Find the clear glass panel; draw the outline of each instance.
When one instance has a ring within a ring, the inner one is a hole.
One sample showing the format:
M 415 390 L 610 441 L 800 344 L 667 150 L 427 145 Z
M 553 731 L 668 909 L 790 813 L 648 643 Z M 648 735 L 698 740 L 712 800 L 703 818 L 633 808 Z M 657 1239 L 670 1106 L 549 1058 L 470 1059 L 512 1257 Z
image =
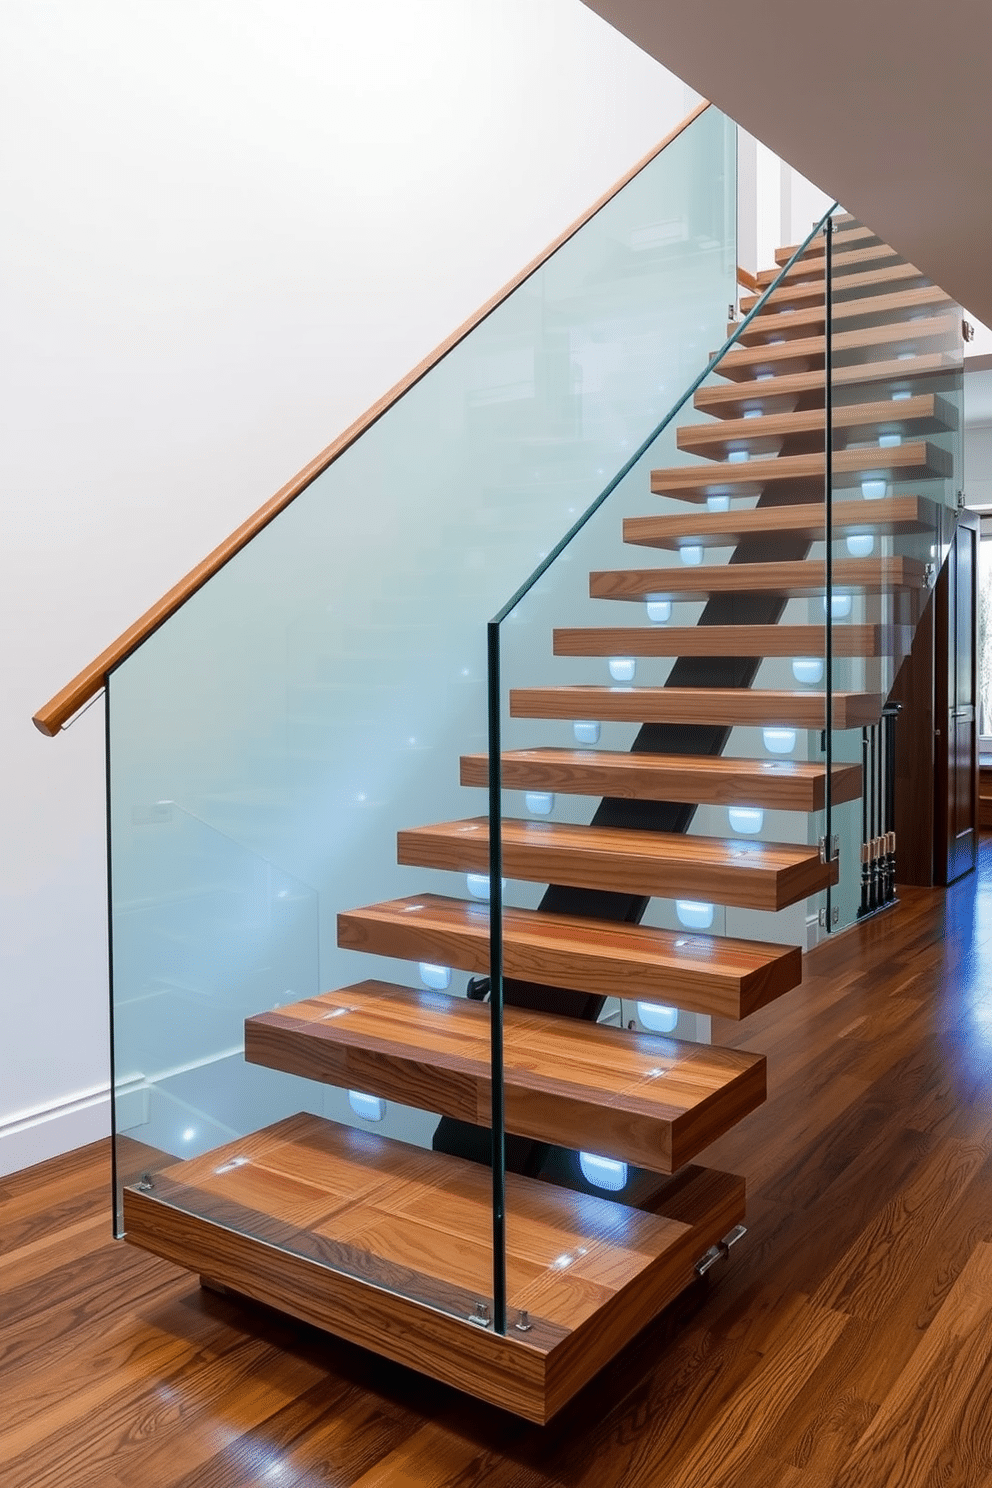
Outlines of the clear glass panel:
M 848 727 L 835 727 L 831 743 L 836 762 L 862 762 L 865 781 L 863 800 L 834 806 L 832 830 L 839 838 L 840 881 L 833 900 L 839 929 L 891 902 L 895 892 L 893 786 L 895 730 L 899 728 L 897 708 L 885 706 L 948 549 L 962 492 L 963 398 L 962 314 L 949 297 L 863 224 L 839 212 L 832 233 L 830 287 L 832 506 L 832 679 L 840 710 L 851 714 Z
M 489 836 L 499 842 L 505 1013 L 521 1006 L 624 1026 L 628 1047 L 615 1063 L 604 1040 L 601 1087 L 611 1094 L 615 1068 L 650 1058 L 643 1083 L 666 1076 L 685 1042 L 709 1043 L 712 1015 L 742 1016 L 800 980 L 800 954 L 816 931 L 834 869 L 819 858 L 825 803 L 826 682 L 824 308 L 820 293 L 817 347 L 790 343 L 800 318 L 763 297 L 729 333 L 734 341 L 682 397 L 603 496 L 497 617 L 500 686 L 491 694 L 491 751 L 499 739 L 500 776 L 490 799 Z M 540 1171 L 555 1182 L 633 1205 L 666 1179 L 663 1161 L 651 1165 L 606 1124 L 583 1141 L 566 1132 L 539 1155 Z M 562 1246 L 563 1269 L 582 1251 L 574 1239 Z M 848 794 L 860 787 L 857 770 L 846 779 Z M 752 971 L 766 990 L 754 994 Z
M 245 1199 L 246 1172 L 277 1161 L 289 1208 L 273 1232 L 287 1250 L 310 1244 L 311 1231 L 371 1256 L 382 1237 L 353 1177 L 356 1167 L 387 1186 L 413 1183 L 431 1145 L 489 1162 L 489 1133 L 453 1119 L 457 1081 L 386 1081 L 375 1059 L 353 1056 L 348 1073 L 325 1052 L 316 1064 L 274 1050 L 271 1020 L 262 1063 L 241 1061 L 245 1020 L 309 997 L 375 979 L 407 992 L 362 992 L 367 1025 L 381 994 L 427 1045 L 474 973 L 488 970 L 486 876 L 408 837 L 397 864 L 397 832 L 485 809 L 459 789 L 458 755 L 486 751 L 486 620 L 637 447 L 723 334 L 735 287 L 734 127 L 710 108 L 436 366 L 111 676 L 108 688 L 112 841 L 115 1053 L 119 1179 L 145 1174 L 166 1205 L 231 1204 L 246 1230 L 263 1223 Z M 409 1213 L 396 1201 L 388 1227 L 407 1257 L 389 1284 L 460 1314 L 492 1303 L 490 1173 L 474 1166 L 465 1191 L 465 1247 L 442 1274 L 427 1202 Z M 345 1007 L 323 1002 L 316 1013 L 332 1029 L 358 1020 L 356 992 Z M 303 1154 L 320 1166 L 319 1195 L 296 1192 Z M 464 1035 L 487 1058 L 488 1008 Z M 427 922 L 454 904 L 455 929 Z M 335 1188 L 355 1197 L 324 1211 Z M 356 917 L 355 908 L 405 902 Z M 194 1150 L 199 1168 L 175 1169 Z

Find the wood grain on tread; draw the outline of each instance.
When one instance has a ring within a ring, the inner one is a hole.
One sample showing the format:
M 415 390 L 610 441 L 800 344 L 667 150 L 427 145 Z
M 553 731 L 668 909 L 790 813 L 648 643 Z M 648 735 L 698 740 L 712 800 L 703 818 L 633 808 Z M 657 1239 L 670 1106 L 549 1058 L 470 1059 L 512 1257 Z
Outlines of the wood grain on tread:
M 677 551 L 681 546 L 732 547 L 752 536 L 780 533 L 805 537 L 811 542 L 825 540 L 824 508 L 818 502 L 787 506 L 764 506 L 723 512 L 705 511 L 680 512 L 673 515 L 628 517 L 623 520 L 623 540 L 627 543 Z M 834 501 L 831 528 L 834 540 L 857 534 L 889 536 L 899 533 L 935 532 L 938 518 L 934 503 L 918 496 L 889 496 L 875 501 Z
M 661 1173 L 673 1173 L 765 1099 L 765 1058 L 506 1006 L 503 1017 L 505 1117 L 507 1130 L 533 1139 L 597 1152 Z M 469 999 L 369 980 L 245 1020 L 245 1058 L 250 1062 L 488 1127 L 491 1117 L 490 1008 Z
M 510 1319 L 526 1307 L 531 1329 L 499 1335 L 469 1322 L 478 1301 L 491 1299 L 492 1194 L 490 1173 L 482 1165 L 416 1148 L 302 1114 L 155 1175 L 150 1190 L 125 1190 L 125 1221 L 130 1242 L 233 1289 L 459 1388 L 472 1379 L 472 1393 L 534 1421 L 544 1422 L 616 1353 L 627 1337 L 692 1282 L 694 1261 L 743 1209 L 743 1183 L 729 1176 L 692 1169 L 689 1183 L 696 1191 L 694 1222 L 689 1223 L 507 1174 L 507 1261 Z
M 865 265 L 880 266 L 888 261 L 903 262 L 893 249 L 882 243 L 860 248 L 843 250 L 833 254 L 832 265 L 835 275 L 842 277 L 849 271 L 861 269 Z M 783 280 L 822 280 L 824 276 L 824 260 L 822 256 L 803 256 L 783 274 Z M 767 288 L 783 273 L 781 266 L 775 269 L 761 270 L 755 276 L 760 287 Z
M 950 307 L 953 303 L 944 290 L 934 284 L 872 296 L 839 300 L 831 304 L 831 318 L 834 326 L 858 319 L 866 320 L 875 317 L 894 319 L 911 312 L 933 306 Z M 811 329 L 822 329 L 826 322 L 826 308 L 822 294 L 818 301 L 790 312 L 786 311 L 775 317 L 758 315 L 742 330 L 739 322 L 728 322 L 727 337 L 739 332 L 739 344 L 751 345 L 782 335 L 791 337 L 808 334 Z
M 824 727 L 825 699 L 823 692 L 720 688 L 637 687 L 576 685 L 510 690 L 510 717 L 636 722 L 670 722 L 711 724 L 725 727 L 776 725 L 815 729 Z M 879 721 L 882 700 L 873 693 L 833 693 L 834 728 L 853 728 Z
M 853 223 L 849 225 L 834 225 L 832 230 L 834 252 L 848 251 L 856 245 L 863 245 L 880 242 L 878 235 L 872 230 L 860 223 Z M 820 232 L 810 240 L 803 251 L 802 260 L 825 256 L 826 236 L 824 232 Z M 801 244 L 797 243 L 790 246 L 782 246 L 776 249 L 774 254 L 775 262 L 783 267 L 799 251 Z
M 732 452 L 745 449 L 752 454 L 776 454 L 786 439 L 801 436 L 805 445 L 814 444 L 822 450 L 825 443 L 825 419 L 823 410 L 815 408 L 788 413 L 766 414 L 759 417 L 681 426 L 677 432 L 677 447 L 682 451 L 721 461 Z M 842 431 L 847 437 L 858 431 L 860 438 L 897 434 L 905 438 L 957 428 L 957 411 L 949 401 L 933 393 L 921 393 L 896 403 L 889 399 L 866 403 L 838 404 L 832 409 L 832 425 L 835 435 Z
M 821 407 L 825 389 L 824 371 L 820 368 L 812 371 L 775 376 L 767 381 L 709 383 L 697 389 L 693 401 L 696 409 L 719 417 L 737 418 L 745 409 L 756 408 L 771 411 L 794 411 L 800 399 L 808 401 L 816 397 Z M 962 364 L 960 356 L 942 352 L 932 352 L 905 360 L 893 359 L 835 366 L 833 372 L 833 386 L 839 388 L 880 384 L 899 390 L 911 388 L 914 380 L 941 374 L 959 372 Z
M 731 806 L 745 801 L 756 806 L 811 813 L 824 808 L 826 771 L 822 765 L 797 761 L 616 752 L 545 747 L 504 753 L 501 758 L 501 784 L 505 790 L 532 790 L 628 799 L 664 800 Z M 836 803 L 861 798 L 861 767 L 854 765 L 835 765 L 832 769 L 832 800 Z M 461 757 L 461 785 L 488 787 L 488 756 L 479 754 Z
M 651 897 L 687 897 L 745 908 L 774 912 L 822 890 L 837 879 L 837 864 L 824 865 L 815 846 L 736 839 L 509 818 L 502 820 L 502 861 L 505 877 Z M 446 871 L 489 875 L 489 821 L 485 817 L 401 830 L 397 837 L 397 859 L 401 865 Z
M 921 344 L 944 338 L 949 344 L 960 341 L 960 316 L 942 315 L 916 320 L 836 332 L 832 336 L 832 349 L 835 356 L 897 346 L 908 352 L 916 349 Z M 730 347 L 713 371 L 724 378 L 749 380 L 758 369 L 787 372 L 822 366 L 826 340 L 822 335 L 774 344 L 749 347 Z
M 908 281 L 925 281 L 925 276 L 912 264 L 899 262 L 862 272 L 848 273 L 836 277 L 833 287 L 834 297 L 858 294 L 865 288 L 885 288 L 893 284 Z M 803 307 L 810 304 L 823 302 L 824 294 L 822 282 L 810 282 L 786 280 L 772 292 L 757 315 L 774 314 L 789 306 Z M 765 289 L 761 287 L 757 292 L 741 297 L 739 302 L 741 313 L 746 316 L 755 308 Z
M 725 625 L 670 626 L 658 624 L 646 627 L 596 627 L 557 629 L 553 632 L 553 648 L 555 656 L 602 656 L 606 657 L 757 656 L 817 657 L 824 654 L 825 627 L 813 625 Z M 833 626 L 833 655 L 859 658 L 907 655 L 913 635 L 909 626 L 844 625 Z
M 824 479 L 826 459 L 821 451 L 806 454 L 786 455 L 732 464 L 704 464 L 651 470 L 650 489 L 652 493 L 685 500 L 704 502 L 709 495 L 757 496 L 771 483 L 790 480 Z M 909 480 L 949 475 L 953 469 L 952 454 L 926 441 L 913 441 L 894 447 L 851 448 L 834 451 L 831 463 L 834 488 L 857 485 L 864 479 Z
M 825 595 L 825 567 L 823 559 L 726 565 L 672 566 L 666 568 L 595 571 L 590 574 L 589 593 L 595 599 L 642 602 L 652 599 L 704 598 L 717 594 L 771 593 L 793 598 L 817 598 Z M 924 563 L 914 558 L 896 556 L 864 559 L 837 559 L 832 568 L 834 590 L 853 589 L 871 593 L 887 593 L 900 588 L 922 593 L 925 583 Z
M 560 988 L 664 1003 L 695 1011 L 740 1019 L 798 985 L 803 975 L 800 948 L 683 932 L 663 931 L 647 926 L 503 908 L 503 950 L 505 975 Z M 488 907 L 430 894 L 387 902 L 338 914 L 338 942 L 343 948 L 419 962 L 426 960 L 476 974 L 488 974 L 491 946 Z

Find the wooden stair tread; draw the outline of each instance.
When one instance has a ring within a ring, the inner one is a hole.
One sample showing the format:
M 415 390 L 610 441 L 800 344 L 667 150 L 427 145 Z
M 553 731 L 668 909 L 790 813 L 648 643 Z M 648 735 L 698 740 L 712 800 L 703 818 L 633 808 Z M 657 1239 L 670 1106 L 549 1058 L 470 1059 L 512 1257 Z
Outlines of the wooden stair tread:
M 825 566 L 823 558 L 774 562 L 692 566 L 674 565 L 666 568 L 595 571 L 590 574 L 589 594 L 594 599 L 637 601 L 708 597 L 716 594 L 771 593 L 796 598 L 822 596 L 825 592 Z M 833 582 L 836 589 L 855 589 L 873 593 L 901 587 L 919 592 L 925 585 L 925 567 L 919 559 L 899 556 L 861 559 L 836 559 L 833 564 Z
M 745 409 L 754 408 L 776 411 L 792 411 L 799 400 L 816 393 L 822 398 L 825 393 L 825 375 L 822 367 L 811 371 L 775 376 L 767 381 L 730 381 L 705 385 L 696 390 L 693 401 L 696 409 L 720 417 L 738 417 Z M 835 366 L 833 370 L 833 385 L 837 387 L 882 384 L 895 388 L 904 388 L 917 378 L 959 371 L 960 362 L 948 353 L 932 352 L 905 360 L 899 359 Z
M 714 373 L 729 379 L 749 379 L 756 368 L 772 371 L 821 365 L 825 352 L 825 336 L 821 335 L 755 346 L 730 347 L 714 369 Z M 960 318 L 951 314 L 836 332 L 832 336 L 833 355 L 901 345 L 904 351 L 912 351 L 919 343 L 959 334 Z
M 833 245 L 836 252 L 842 252 L 856 244 L 876 243 L 880 241 L 877 233 L 860 223 L 833 227 Z M 811 240 L 804 250 L 803 257 L 825 256 L 825 236 L 822 232 Z M 785 264 L 798 252 L 801 245 L 797 243 L 790 246 L 781 246 L 774 251 L 774 261 L 781 266 Z
M 543 747 L 505 752 L 501 757 L 501 781 L 503 788 L 630 799 L 662 800 L 731 806 L 747 801 L 747 805 L 813 813 L 825 807 L 825 766 L 801 761 L 634 753 Z M 835 803 L 858 799 L 861 793 L 861 766 L 835 765 L 832 769 L 832 798 Z M 488 786 L 488 756 L 480 754 L 462 757 L 460 779 L 463 786 Z
M 658 1037 L 508 1006 L 503 1013 L 505 1116 L 507 1131 L 537 1140 L 596 1152 L 661 1173 L 672 1174 L 765 1099 L 765 1060 L 762 1056 Z M 466 998 L 370 980 L 246 1019 L 245 1060 L 301 1077 L 364 1092 L 487 1127 L 491 1117 L 490 1008 Z
M 848 273 L 836 278 L 833 288 L 834 297 L 859 294 L 864 289 L 912 281 L 928 282 L 916 266 L 904 261 L 859 272 Z M 821 273 L 819 280 L 809 281 L 786 279 L 772 293 L 758 312 L 758 316 L 773 315 L 781 311 L 783 307 L 793 305 L 798 307 L 823 302 L 824 294 Z M 755 308 L 772 279 L 768 278 L 760 292 L 741 296 L 739 302 L 741 313 L 746 316 Z
M 128 1241 L 266 1304 L 538 1422 L 546 1421 L 620 1350 L 626 1340 L 692 1281 L 694 1262 L 743 1216 L 743 1182 L 731 1176 L 693 1167 L 659 1185 L 655 1213 L 507 1173 L 508 1330 L 504 1337 L 469 1321 L 479 1301 L 492 1302 L 492 1175 L 483 1165 L 425 1150 L 302 1114 L 153 1175 L 148 1189 L 125 1188 L 124 1215 Z M 531 1329 L 523 1333 L 512 1326 L 521 1307 L 529 1310 Z
M 805 625 L 702 625 L 681 627 L 656 624 L 644 627 L 593 627 L 554 630 L 552 647 L 556 656 L 600 656 L 604 657 L 755 656 L 815 657 L 824 655 L 825 626 Z M 833 651 L 836 656 L 857 657 L 906 656 L 913 636 L 909 626 L 850 625 L 846 623 L 833 625 Z
M 801 948 L 657 929 L 653 927 L 503 907 L 504 975 L 564 989 L 662 1003 L 693 1011 L 741 1019 L 799 984 L 802 976 Z M 488 906 L 427 893 L 345 912 L 338 915 L 338 942 L 343 948 L 414 961 L 429 961 L 476 974 L 489 974 L 490 930 Z
M 889 317 L 933 306 L 951 307 L 954 303 L 943 289 L 932 284 L 871 296 L 841 300 L 832 304 L 831 319 L 835 325 L 845 321 L 875 317 Z M 740 330 L 740 344 L 748 345 L 781 334 L 792 336 L 808 333 L 810 328 L 817 327 L 822 331 L 827 316 L 822 294 L 817 302 L 774 316 L 757 315 L 742 331 L 739 322 L 728 322 L 727 337 Z
M 754 535 L 785 534 L 803 536 L 812 541 L 823 541 L 826 534 L 823 505 L 818 502 L 787 506 L 774 505 L 724 512 L 695 510 L 674 515 L 631 517 L 623 519 L 623 539 L 625 543 L 675 551 L 687 544 L 709 547 L 732 547 Z M 834 501 L 832 531 L 836 539 L 858 534 L 890 535 L 933 531 L 936 518 L 934 503 L 918 496 L 889 496 L 876 501 Z
M 651 470 L 650 487 L 652 494 L 701 503 L 711 495 L 758 496 L 769 486 L 781 481 L 824 479 L 825 457 L 822 451 L 795 455 L 782 455 L 732 464 L 704 464 L 671 467 Z M 924 440 L 915 440 L 893 447 L 876 446 L 834 450 L 832 461 L 834 488 L 859 484 L 862 479 L 911 480 L 944 477 L 953 469 L 953 456 L 948 452 Z
M 821 692 L 743 688 L 673 687 L 636 687 L 573 685 L 510 690 L 510 713 L 512 717 L 635 722 L 673 722 L 711 724 L 719 726 L 780 726 L 815 729 L 824 727 L 825 695 Z M 873 693 L 833 693 L 834 728 L 853 728 L 877 722 L 883 701 Z
M 807 845 L 761 841 L 751 837 L 732 838 L 509 818 L 502 821 L 502 867 L 507 878 L 656 897 L 688 897 L 726 905 L 775 912 L 821 891 L 836 880 L 837 862 L 824 866 L 816 849 Z M 489 817 L 478 817 L 399 831 L 397 857 L 400 865 L 447 871 L 489 875 Z
M 841 250 L 832 254 L 832 267 L 835 274 L 841 276 L 847 271 L 860 269 L 864 265 L 879 265 L 888 260 L 905 262 L 892 248 L 882 242 L 861 247 Z M 825 263 L 822 255 L 806 255 L 799 259 L 785 272 L 784 279 L 823 279 Z M 759 270 L 755 276 L 759 286 L 766 289 L 782 272 L 782 266 L 773 269 Z
M 785 439 L 797 436 L 817 440 L 821 449 L 825 442 L 825 422 L 822 408 L 764 415 L 759 417 L 681 426 L 677 432 L 677 447 L 683 451 L 722 461 L 731 452 L 745 449 L 752 453 L 776 453 Z M 834 405 L 832 417 L 833 430 L 860 431 L 874 437 L 896 434 L 905 439 L 957 428 L 957 414 L 952 404 L 933 393 L 923 393 L 901 401 L 883 400 L 865 404 Z

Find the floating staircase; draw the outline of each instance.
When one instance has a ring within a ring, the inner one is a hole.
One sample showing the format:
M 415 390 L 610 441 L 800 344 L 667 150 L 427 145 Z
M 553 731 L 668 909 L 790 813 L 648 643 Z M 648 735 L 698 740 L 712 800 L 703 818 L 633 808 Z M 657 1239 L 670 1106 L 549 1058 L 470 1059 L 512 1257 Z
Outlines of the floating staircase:
M 489 1008 L 473 999 L 370 979 L 247 1019 L 244 1056 L 253 1064 L 441 1115 L 433 1152 L 301 1114 L 125 1190 L 128 1239 L 201 1274 L 539 1422 L 549 1418 L 693 1278 L 698 1261 L 744 1220 L 743 1180 L 692 1165 L 697 1156 L 765 1099 L 764 1058 L 597 1023 L 607 997 L 741 1020 L 801 984 L 801 947 L 639 923 L 649 898 L 680 898 L 773 912 L 829 888 L 838 870 L 815 845 L 689 834 L 692 812 L 701 805 L 821 812 L 829 780 L 825 763 L 724 755 L 733 727 L 824 728 L 825 692 L 751 686 L 762 658 L 822 655 L 822 626 L 779 622 L 789 598 L 824 595 L 824 507 L 824 257 L 816 239 L 694 399 L 699 420 L 678 429 L 677 449 L 697 462 L 653 471 L 643 513 L 623 520 L 623 542 L 671 554 L 667 566 L 592 571 L 589 598 L 624 604 L 706 602 L 697 625 L 565 626 L 548 635 L 548 683 L 509 690 L 512 719 L 635 723 L 642 729 L 632 751 L 538 745 L 506 751 L 501 763 L 503 789 L 600 800 L 592 824 L 510 818 L 502 823 L 503 870 L 509 880 L 551 885 L 540 907 L 503 910 L 505 1115 L 507 1133 L 507 1333 L 494 1331 L 486 1282 L 492 1267 L 491 1179 L 484 1162 L 491 1105 Z M 955 317 L 945 295 L 858 223 L 835 232 L 835 384 L 858 392 L 836 409 L 835 536 L 923 534 L 934 527 L 934 505 L 924 491 L 865 499 L 864 483 L 923 483 L 947 476 L 950 461 L 933 437 L 953 427 L 954 409 L 925 380 L 950 365 L 943 347 Z M 486 902 L 430 891 L 339 913 L 338 944 L 353 951 L 485 978 L 491 965 Z M 907 652 L 928 581 L 922 562 L 905 555 L 837 559 L 834 581 L 865 595 L 901 595 L 898 623 L 838 627 L 835 655 L 894 664 Z M 399 832 L 399 863 L 488 882 L 490 821 L 473 816 Z M 675 657 L 666 686 L 558 684 L 554 658 Z M 878 722 L 885 699 L 877 689 L 834 692 L 832 728 L 848 731 Z M 622 1189 L 593 1191 L 561 1157 L 575 1149 L 632 1169 Z M 861 797 L 861 767 L 844 762 L 829 774 L 835 804 Z M 490 761 L 478 752 L 461 758 L 460 783 L 473 790 L 486 785 Z M 687 503 L 686 513 L 651 513 L 651 496 Z M 698 552 L 731 550 L 730 563 L 701 564 Z

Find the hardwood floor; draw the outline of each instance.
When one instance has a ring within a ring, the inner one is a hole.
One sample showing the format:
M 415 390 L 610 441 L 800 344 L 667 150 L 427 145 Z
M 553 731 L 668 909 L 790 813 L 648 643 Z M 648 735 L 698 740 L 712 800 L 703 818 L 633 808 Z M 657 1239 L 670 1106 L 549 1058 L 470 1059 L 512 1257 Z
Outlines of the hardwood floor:
M 104 1143 L 0 1181 L 0 1483 L 3 1488 L 307 1488 L 317 1484 L 356 1488 L 573 1488 L 986 1488 L 992 1475 L 992 836 L 981 843 L 979 873 L 945 891 L 904 889 L 899 907 L 821 948 L 808 959 L 804 985 L 742 1023 L 719 1023 L 714 1039 L 768 1054 L 770 1101 L 704 1153 L 707 1165 L 748 1173 L 750 1232 L 723 1266 L 678 1301 L 546 1428 L 534 1427 L 355 1347 L 204 1290 L 185 1272 L 109 1239 L 109 1157 Z

